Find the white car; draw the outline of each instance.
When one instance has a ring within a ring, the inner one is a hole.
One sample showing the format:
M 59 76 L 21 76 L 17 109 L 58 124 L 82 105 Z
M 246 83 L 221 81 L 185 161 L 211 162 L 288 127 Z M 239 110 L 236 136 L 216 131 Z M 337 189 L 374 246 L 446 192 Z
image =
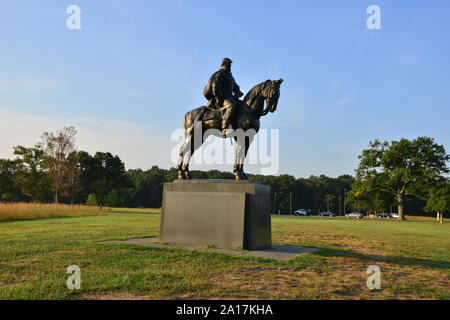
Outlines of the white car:
M 399 216 L 398 213 L 392 213 L 392 218 L 397 218 L 398 220 Z
M 361 219 L 365 216 L 361 213 L 357 212 L 351 212 L 353 213 L 349 213 L 344 216 L 347 218 L 354 218 Z
M 308 214 L 307 215 L 307 210 L 305 209 L 299 209 L 295 211 L 294 214 L 296 216 L 307 216 Z

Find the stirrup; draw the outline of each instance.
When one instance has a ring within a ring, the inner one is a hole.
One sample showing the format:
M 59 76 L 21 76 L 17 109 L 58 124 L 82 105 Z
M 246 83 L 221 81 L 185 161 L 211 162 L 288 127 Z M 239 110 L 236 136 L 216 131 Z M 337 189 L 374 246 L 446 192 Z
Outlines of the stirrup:
M 227 128 L 223 128 L 221 131 L 221 133 L 223 138 L 226 138 L 227 134 L 227 130 L 229 130 Z
M 234 129 L 231 129 L 228 127 L 224 128 L 223 128 L 221 132 L 223 138 L 225 138 L 229 137 L 229 134 L 231 134 L 233 130 Z

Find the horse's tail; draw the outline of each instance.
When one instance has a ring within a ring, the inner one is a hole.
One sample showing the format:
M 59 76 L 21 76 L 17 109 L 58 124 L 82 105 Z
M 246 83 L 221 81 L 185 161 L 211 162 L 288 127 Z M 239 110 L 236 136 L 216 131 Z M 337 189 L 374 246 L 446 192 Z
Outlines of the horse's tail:
M 189 112 L 185 114 L 183 121 L 183 128 L 185 132 L 187 128 L 186 123 L 186 118 L 189 113 Z

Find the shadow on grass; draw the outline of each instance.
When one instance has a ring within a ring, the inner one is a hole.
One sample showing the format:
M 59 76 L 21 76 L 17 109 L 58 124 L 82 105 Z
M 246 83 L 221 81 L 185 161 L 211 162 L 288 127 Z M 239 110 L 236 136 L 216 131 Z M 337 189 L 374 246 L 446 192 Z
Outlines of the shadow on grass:
M 317 252 L 313 253 L 314 255 L 328 257 L 349 257 L 354 258 L 365 261 L 376 262 L 382 262 L 390 264 L 394 264 L 406 266 L 417 266 L 429 268 L 446 269 L 450 269 L 450 262 L 446 261 L 434 260 L 430 260 L 415 258 L 399 256 L 386 256 L 371 254 L 366 254 L 360 253 L 350 250 L 324 248 Z

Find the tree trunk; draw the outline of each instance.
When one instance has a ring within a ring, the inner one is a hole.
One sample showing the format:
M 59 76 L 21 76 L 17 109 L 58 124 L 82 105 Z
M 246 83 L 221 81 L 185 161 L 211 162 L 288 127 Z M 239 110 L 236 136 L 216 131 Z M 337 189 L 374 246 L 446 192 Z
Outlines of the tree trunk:
M 440 223 L 442 224 L 444 220 L 444 215 L 442 211 L 440 214 Z
M 55 204 L 58 204 L 58 190 L 56 190 L 55 195 Z
M 397 196 L 398 206 L 398 210 L 399 220 L 406 220 L 405 216 L 404 215 L 404 210 L 403 197 L 403 193 L 398 193 Z

